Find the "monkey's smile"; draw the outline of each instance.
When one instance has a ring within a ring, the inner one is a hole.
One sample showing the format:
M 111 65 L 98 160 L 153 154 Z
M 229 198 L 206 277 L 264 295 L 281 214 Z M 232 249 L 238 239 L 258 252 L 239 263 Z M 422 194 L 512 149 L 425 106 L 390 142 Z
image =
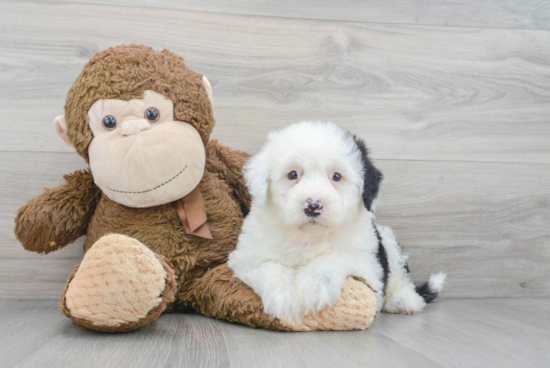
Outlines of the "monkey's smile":
M 153 188 L 142 191 L 125 191 L 117 190 L 107 187 L 107 189 L 108 189 L 115 192 L 131 194 L 138 194 L 150 192 L 163 186 L 175 179 L 184 172 L 187 167 L 187 164 L 181 171 L 174 176 L 168 180 Z

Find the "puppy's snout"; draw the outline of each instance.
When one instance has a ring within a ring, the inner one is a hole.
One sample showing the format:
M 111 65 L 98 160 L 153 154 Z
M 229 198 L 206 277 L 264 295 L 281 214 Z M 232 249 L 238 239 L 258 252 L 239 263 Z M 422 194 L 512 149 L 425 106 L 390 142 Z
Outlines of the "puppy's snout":
M 320 215 L 323 210 L 323 206 L 321 201 L 308 198 L 305 203 L 304 212 L 307 216 L 312 217 L 316 217 Z

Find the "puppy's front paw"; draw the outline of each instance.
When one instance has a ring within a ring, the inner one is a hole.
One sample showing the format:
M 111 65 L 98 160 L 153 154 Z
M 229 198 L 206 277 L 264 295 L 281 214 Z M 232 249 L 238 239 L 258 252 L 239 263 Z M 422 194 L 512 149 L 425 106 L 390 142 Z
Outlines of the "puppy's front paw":
M 373 321 L 377 313 L 377 300 L 374 292 L 368 285 L 351 277 L 349 277 L 344 284 L 340 297 L 333 306 L 328 307 L 317 313 L 313 313 L 304 317 L 300 322 L 287 324 L 283 322 L 284 327 L 289 327 L 292 331 L 336 330 L 363 330 L 369 327 Z
M 270 290 L 262 295 L 262 300 L 265 312 L 270 315 L 281 320 L 292 322 L 299 321 L 303 316 L 299 302 L 294 289 L 290 284 L 288 288 L 282 288 L 278 290 L 274 289 Z
M 304 315 L 320 311 L 326 307 L 334 304 L 340 296 L 345 279 L 336 276 L 329 273 L 324 273 L 313 270 L 304 270 L 297 274 L 296 281 L 297 293 L 303 308 Z

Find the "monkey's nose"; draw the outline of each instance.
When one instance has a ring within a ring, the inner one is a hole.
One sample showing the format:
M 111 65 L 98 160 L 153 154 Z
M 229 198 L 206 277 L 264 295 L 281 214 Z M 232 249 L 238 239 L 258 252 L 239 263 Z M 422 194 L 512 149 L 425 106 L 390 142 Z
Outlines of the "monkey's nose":
M 143 119 L 134 119 L 136 120 L 131 120 L 125 121 L 122 123 L 121 130 L 121 134 L 125 136 L 134 135 L 139 133 L 142 131 L 147 130 L 151 128 L 151 125 L 147 120 Z
M 323 210 L 323 206 L 321 201 L 308 198 L 306 201 L 305 207 L 304 208 L 304 212 L 307 216 L 312 217 L 316 217 L 320 215 Z

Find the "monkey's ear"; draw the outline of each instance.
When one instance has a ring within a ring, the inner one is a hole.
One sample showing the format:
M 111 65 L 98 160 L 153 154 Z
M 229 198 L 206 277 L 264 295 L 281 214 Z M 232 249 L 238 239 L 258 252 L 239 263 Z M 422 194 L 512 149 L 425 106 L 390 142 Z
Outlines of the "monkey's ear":
M 58 135 L 70 146 L 74 148 L 73 144 L 70 140 L 67 134 L 67 129 L 66 120 L 63 114 L 59 116 L 54 119 L 54 127 Z
M 203 78 L 203 85 L 207 93 L 209 99 L 213 107 L 213 99 L 212 88 L 209 81 L 208 80 L 204 75 Z

